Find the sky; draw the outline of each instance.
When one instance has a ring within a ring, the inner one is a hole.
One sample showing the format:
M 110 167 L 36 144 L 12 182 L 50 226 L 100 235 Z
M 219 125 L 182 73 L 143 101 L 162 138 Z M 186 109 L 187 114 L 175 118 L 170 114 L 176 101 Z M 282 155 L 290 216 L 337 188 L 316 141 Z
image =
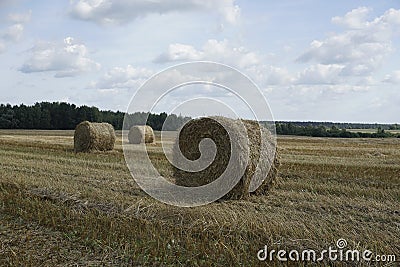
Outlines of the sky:
M 400 123 L 400 1 L 351 1 L 283 0 L 279 1 L 205 0 L 92 0 L 49 1 L 0 0 L 0 103 L 21 104 L 32 104 L 43 101 L 63 101 L 81 105 L 97 106 L 102 109 L 126 111 L 131 99 L 143 83 L 157 73 L 177 64 L 193 61 L 213 61 L 231 66 L 250 78 L 260 89 L 268 103 L 274 120 Z M 217 88 L 197 87 L 190 86 L 185 90 L 178 90 L 159 103 L 156 111 L 173 110 L 173 105 L 178 105 L 193 97 L 213 96 L 214 100 L 236 106 L 232 95 Z M 200 101 L 192 104 L 199 114 L 213 109 Z M 158 94 L 157 89 L 147 89 L 149 94 Z

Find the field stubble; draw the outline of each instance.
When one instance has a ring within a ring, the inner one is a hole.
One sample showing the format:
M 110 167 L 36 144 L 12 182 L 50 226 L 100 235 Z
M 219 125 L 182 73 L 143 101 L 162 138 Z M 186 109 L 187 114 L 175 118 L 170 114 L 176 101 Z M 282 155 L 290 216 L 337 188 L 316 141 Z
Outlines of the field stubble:
M 400 139 L 340 139 L 293 137 L 279 137 L 278 142 L 282 157 L 279 179 L 274 189 L 266 196 L 252 196 L 249 201 L 225 201 L 195 208 L 181 208 L 165 205 L 149 197 L 139 189 L 130 175 L 123 158 L 121 132 L 117 132 L 118 136 L 115 151 L 103 153 L 73 154 L 73 131 L 0 131 L 0 265 L 49 266 L 62 265 L 178 265 L 201 266 L 241 265 L 248 266 L 261 264 L 256 257 L 257 251 L 266 245 L 272 249 L 314 249 L 320 251 L 334 245 L 337 239 L 345 238 L 352 249 L 370 249 L 376 253 L 400 255 Z M 149 146 L 150 157 L 163 175 L 171 176 L 171 169 L 158 143 Z M 173 133 L 166 145 L 171 147 Z

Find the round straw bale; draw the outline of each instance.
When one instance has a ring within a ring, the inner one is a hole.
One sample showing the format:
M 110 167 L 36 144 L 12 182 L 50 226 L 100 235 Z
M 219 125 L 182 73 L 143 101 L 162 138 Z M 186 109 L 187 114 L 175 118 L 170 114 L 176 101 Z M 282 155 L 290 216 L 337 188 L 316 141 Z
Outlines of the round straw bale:
M 132 126 L 129 131 L 128 136 L 129 143 L 133 144 L 148 143 L 154 143 L 155 141 L 155 136 L 153 130 L 150 126 L 146 125 L 144 126 Z
M 114 147 L 116 137 L 114 129 L 112 125 L 108 123 L 93 123 L 86 121 L 84 121 L 76 126 L 74 136 L 74 151 L 77 152 L 103 151 L 112 150 Z
M 206 118 L 195 119 L 188 122 L 180 130 L 179 137 L 175 143 L 173 150 L 173 157 L 174 165 L 179 166 L 179 158 L 177 155 L 180 151 L 187 160 L 195 161 L 202 156 L 199 149 L 200 141 L 206 138 L 212 139 L 215 144 L 217 149 L 214 160 L 207 168 L 197 172 L 190 172 L 174 167 L 174 177 L 177 185 L 189 187 L 198 187 L 209 183 L 217 179 L 225 170 L 231 156 L 231 145 L 229 135 L 224 127 L 218 122 L 222 122 L 229 127 L 229 131 L 238 131 L 239 128 L 247 132 L 243 134 L 234 134 L 235 138 L 235 146 L 240 148 L 239 154 L 248 155 L 248 158 L 237 157 L 239 160 L 244 161 L 245 170 L 243 175 L 238 182 L 223 198 L 226 199 L 246 199 L 251 193 L 260 194 L 265 194 L 270 188 L 276 178 L 279 164 L 279 160 L 276 149 L 276 143 L 273 135 L 265 128 L 261 126 L 255 121 L 243 120 L 237 120 L 221 117 L 204 117 Z M 250 192 L 251 188 L 251 184 L 256 184 L 257 189 Z M 244 128 L 236 127 L 243 124 Z

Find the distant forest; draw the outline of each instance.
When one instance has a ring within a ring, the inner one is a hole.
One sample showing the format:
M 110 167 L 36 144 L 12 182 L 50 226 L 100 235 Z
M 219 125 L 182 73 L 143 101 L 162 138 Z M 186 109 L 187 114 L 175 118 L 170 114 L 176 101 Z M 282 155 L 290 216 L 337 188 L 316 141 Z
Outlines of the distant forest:
M 56 130 L 70 130 L 75 129 L 76 125 L 83 121 L 87 120 L 93 122 L 107 122 L 113 125 L 116 130 L 121 130 L 123 126 L 123 122 L 125 113 L 118 111 L 104 111 L 100 110 L 96 107 L 80 106 L 63 102 L 42 102 L 29 106 L 22 104 L 20 105 L 0 104 L 0 129 L 33 129 Z M 312 122 L 293 122 L 275 121 L 277 135 L 294 135 L 320 137 L 330 137 L 357 138 L 361 137 L 370 138 L 400 137 L 400 134 L 389 133 L 387 130 L 400 130 L 400 125 L 396 124 L 376 124 L 354 123 Z M 135 125 L 144 125 L 145 123 L 156 130 L 161 130 L 166 119 L 168 118 L 168 126 L 164 130 L 176 130 L 191 118 L 173 114 L 169 114 L 164 113 L 156 114 L 141 112 L 137 112 L 128 115 L 127 119 L 126 130 Z M 349 129 L 376 129 L 376 132 L 350 132 Z M 147 122 L 144 120 L 148 114 Z M 267 124 L 269 122 L 261 122 Z
M 311 127 L 315 128 L 316 127 L 323 126 L 327 128 L 330 128 L 335 127 L 341 129 L 376 129 L 380 128 L 384 130 L 400 130 L 400 125 L 396 124 L 389 124 L 367 123 L 346 123 L 324 122 L 311 122 L 313 121 L 305 122 L 300 122 L 292 121 L 294 122 L 279 121 L 274 122 L 277 124 L 287 124 L 289 123 L 294 126 L 305 127 Z
M 113 125 L 116 130 L 121 130 L 123 126 L 123 122 L 125 113 L 118 111 L 100 111 L 97 107 L 79 106 L 72 104 L 61 102 L 43 102 L 28 106 L 23 104 L 11 106 L 10 104 L 5 105 L 3 104 L 0 105 L 0 129 L 32 129 L 55 130 L 70 130 L 75 129 L 76 125 L 85 120 L 93 122 L 107 122 Z M 125 127 L 128 129 L 134 125 L 144 125 L 146 116 L 148 115 L 147 124 L 156 130 L 161 130 L 164 121 L 168 118 L 168 122 L 166 130 L 176 130 L 187 121 L 191 118 L 179 116 L 173 114 L 169 115 L 165 113 L 155 114 L 150 114 L 143 112 L 136 112 L 138 113 L 129 114 L 127 118 L 127 123 Z
M 357 124 L 345 123 L 336 123 L 306 122 L 302 123 L 296 122 L 275 122 L 276 130 L 277 135 L 296 135 L 300 136 L 321 137 L 353 138 L 380 138 L 395 137 L 400 138 L 400 134 L 396 133 L 391 133 L 386 130 L 396 130 L 400 129 L 398 124 L 391 125 L 381 124 L 363 124 L 355 123 Z M 350 129 L 375 129 L 375 132 L 365 132 L 357 131 L 359 132 L 347 131 Z

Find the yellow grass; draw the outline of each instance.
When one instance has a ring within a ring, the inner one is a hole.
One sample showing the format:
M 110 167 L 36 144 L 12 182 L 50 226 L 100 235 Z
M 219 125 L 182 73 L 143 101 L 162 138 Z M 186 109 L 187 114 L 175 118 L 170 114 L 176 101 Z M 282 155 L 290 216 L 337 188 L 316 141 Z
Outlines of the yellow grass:
M 282 164 L 278 185 L 266 196 L 253 197 L 248 201 L 224 201 L 197 208 L 179 208 L 162 204 L 143 193 L 130 176 L 123 158 L 121 132 L 117 132 L 117 144 L 114 151 L 104 153 L 78 154 L 73 153 L 73 131 L 4 131 L 0 135 L 0 265 L 37 266 L 74 265 L 129 265 L 224 266 L 229 265 L 258 266 L 257 251 L 265 245 L 275 249 L 311 249 L 322 250 L 334 245 L 337 239 L 345 238 L 353 249 L 368 249 L 381 254 L 396 254 L 400 259 L 400 139 L 332 139 L 297 137 L 280 137 L 278 141 L 282 157 Z M 171 176 L 171 169 L 162 152 L 159 141 L 160 135 L 156 133 L 158 143 L 150 146 L 151 158 L 164 176 Z M 171 133 L 166 145 L 171 146 L 173 142 Z

